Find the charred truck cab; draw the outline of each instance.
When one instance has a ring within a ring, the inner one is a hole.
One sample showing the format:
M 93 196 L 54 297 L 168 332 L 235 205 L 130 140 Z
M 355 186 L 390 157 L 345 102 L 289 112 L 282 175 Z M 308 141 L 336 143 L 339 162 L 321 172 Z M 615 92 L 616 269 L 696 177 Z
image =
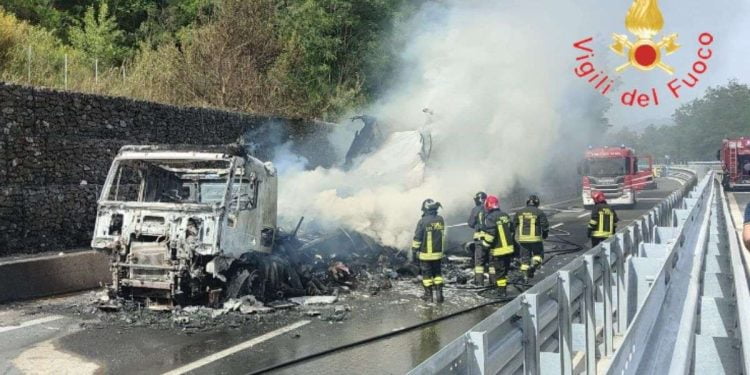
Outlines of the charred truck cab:
M 633 206 L 637 203 L 636 191 L 656 188 L 653 170 L 652 159 L 649 155 L 644 157 L 648 162 L 648 166 L 639 166 L 639 158 L 632 149 L 622 146 L 617 147 L 589 148 L 579 166 L 579 172 L 582 176 L 582 198 L 584 206 L 589 207 L 594 205 L 590 192 L 595 190 L 603 192 L 609 205 Z
M 226 148 L 207 147 L 179 150 L 173 146 L 125 146 L 120 149 L 110 169 L 99 199 L 92 247 L 110 253 L 113 282 L 112 291 L 118 295 L 144 299 L 149 305 L 167 307 L 213 297 L 223 289 L 226 279 L 220 273 L 231 260 L 246 252 L 271 252 L 277 231 L 277 177 L 274 167 L 242 152 L 228 153 Z

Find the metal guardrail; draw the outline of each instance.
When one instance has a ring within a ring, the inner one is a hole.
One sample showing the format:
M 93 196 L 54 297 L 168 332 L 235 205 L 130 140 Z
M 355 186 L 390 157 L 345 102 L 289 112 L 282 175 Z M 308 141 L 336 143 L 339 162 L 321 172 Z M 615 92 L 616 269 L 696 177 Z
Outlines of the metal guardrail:
M 612 357 L 615 351 L 615 338 L 624 336 L 633 321 L 638 318 L 639 307 L 647 303 L 654 304 L 664 292 L 653 293 L 652 287 L 671 277 L 669 271 L 652 269 L 649 275 L 657 274 L 656 279 L 637 270 L 657 267 L 639 256 L 661 252 L 666 255 L 677 245 L 683 245 L 685 237 L 695 223 L 702 208 L 711 172 L 698 184 L 698 173 L 694 170 L 671 166 L 670 173 L 690 174 L 690 178 L 682 188 L 672 194 L 610 239 L 593 248 L 501 308 L 412 370 L 409 374 L 483 374 L 514 373 L 539 374 L 543 373 L 572 374 L 584 371 L 589 374 L 596 374 L 598 357 Z
M 621 345 L 609 363 L 607 374 L 750 374 L 750 319 L 750 292 L 748 288 L 748 276 L 742 263 L 739 241 L 730 216 L 725 194 L 711 172 L 696 207 L 697 216 L 683 224 L 679 242 L 665 249 L 665 253 L 646 254 L 640 261 L 652 263 L 649 267 L 657 266 L 647 297 L 630 325 Z M 652 272 L 647 267 L 634 273 L 637 278 L 639 273 L 647 275 Z
M 735 230 L 737 227 L 733 220 L 722 188 L 721 190 L 724 219 L 728 229 L 727 243 L 729 248 L 735 291 L 736 304 L 738 311 L 738 327 L 739 335 L 742 340 L 742 368 L 744 374 L 750 374 L 750 272 L 748 269 L 748 261 L 750 257 L 750 252 L 744 251 L 741 243 L 740 236 Z

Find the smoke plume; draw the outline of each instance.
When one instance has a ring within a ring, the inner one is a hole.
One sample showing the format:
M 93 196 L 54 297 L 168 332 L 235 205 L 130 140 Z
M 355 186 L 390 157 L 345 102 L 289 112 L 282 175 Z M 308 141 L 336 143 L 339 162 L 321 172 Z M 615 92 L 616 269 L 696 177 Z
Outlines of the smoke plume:
M 288 224 L 303 215 L 320 227 L 339 226 L 364 232 L 387 245 L 403 248 L 408 247 L 423 199 L 432 198 L 442 203 L 446 215 L 464 221 L 474 193 L 480 190 L 505 197 L 517 184 L 534 187 L 556 170 L 570 170 L 586 143 L 586 130 L 599 125 L 608 102 L 583 85 L 571 90 L 575 55 L 570 45 L 581 35 L 573 22 L 571 32 L 563 33 L 556 29 L 566 15 L 575 15 L 578 11 L 548 1 L 546 6 L 517 2 L 456 0 L 426 3 L 407 26 L 407 46 L 401 53 L 401 71 L 396 86 L 364 112 L 375 116 L 391 131 L 419 130 L 427 121 L 422 109 L 429 108 L 435 115 L 426 127 L 431 131 L 433 144 L 431 157 L 424 169 L 409 162 L 418 150 L 390 156 L 392 164 L 402 169 L 396 173 L 374 174 L 359 170 L 319 169 L 286 174 L 280 177 L 279 211 Z M 388 164 L 387 156 L 379 155 L 379 165 Z M 573 103 L 586 108 L 568 108 Z

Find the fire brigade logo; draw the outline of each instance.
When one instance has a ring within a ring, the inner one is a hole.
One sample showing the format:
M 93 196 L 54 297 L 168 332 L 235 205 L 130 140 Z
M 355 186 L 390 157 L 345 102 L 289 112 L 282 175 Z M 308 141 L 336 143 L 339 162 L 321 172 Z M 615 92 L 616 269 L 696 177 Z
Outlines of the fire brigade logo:
M 709 32 L 701 32 L 693 39 L 688 40 L 687 47 L 695 51 L 694 59 L 691 65 L 677 70 L 663 61 L 661 57 L 670 55 L 682 47 L 677 42 L 678 35 L 674 33 L 664 36 L 659 40 L 655 38 L 664 28 L 664 19 L 656 0 L 634 0 L 625 17 L 625 28 L 636 37 L 632 42 L 627 35 L 614 33 L 612 42 L 597 43 L 592 36 L 581 39 L 573 43 L 573 47 L 576 52 L 574 74 L 603 96 L 616 95 L 623 106 L 644 108 L 661 105 L 665 97 L 679 99 L 684 91 L 697 87 L 702 77 L 709 69 L 709 64 L 714 54 L 714 36 Z M 661 84 L 644 86 L 638 86 L 640 80 L 625 76 L 616 77 L 616 73 L 620 73 L 630 67 L 642 71 L 650 71 L 657 68 L 671 75 L 678 75 Z M 609 45 L 610 50 L 627 58 L 627 62 L 614 68 L 599 65 L 602 61 L 595 58 L 601 52 L 595 50 L 598 45 Z
M 642 71 L 648 71 L 658 67 L 670 75 L 674 74 L 674 69 L 662 61 L 662 54 L 669 55 L 677 51 L 681 47 L 677 42 L 678 35 L 676 33 L 663 37 L 661 41 L 655 42 L 652 38 L 662 30 L 664 25 L 664 20 L 656 0 L 634 0 L 633 4 L 627 13 L 625 19 L 625 25 L 627 30 L 638 38 L 632 43 L 627 35 L 614 33 L 610 49 L 619 55 L 628 57 L 629 61 L 614 70 L 618 73 L 631 66 Z

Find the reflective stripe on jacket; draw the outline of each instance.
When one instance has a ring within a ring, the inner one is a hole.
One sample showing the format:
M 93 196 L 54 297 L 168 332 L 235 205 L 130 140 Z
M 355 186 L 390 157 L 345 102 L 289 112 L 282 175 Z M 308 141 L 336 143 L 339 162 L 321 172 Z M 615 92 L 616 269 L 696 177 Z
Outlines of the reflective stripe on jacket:
M 442 260 L 445 237 L 445 226 L 443 218 L 434 212 L 426 212 L 418 223 L 415 233 L 412 245 L 412 249 L 418 251 L 418 259 L 424 261 Z
M 595 204 L 592 210 L 591 217 L 589 224 L 589 228 L 592 232 L 592 237 L 601 238 L 609 238 L 616 232 L 616 224 L 619 220 L 615 211 L 610 206 L 605 203 Z
M 523 243 L 529 243 L 542 242 L 549 230 L 549 224 L 543 211 L 534 206 L 529 206 L 517 212 L 514 218 L 514 226 L 516 229 L 517 241 Z
M 486 214 L 484 209 L 482 205 L 476 206 L 471 210 L 470 216 L 467 222 L 469 227 L 475 230 L 473 237 L 474 240 L 482 240 L 482 229 L 484 221 Z
M 513 228 L 510 216 L 498 209 L 494 210 L 487 214 L 484 223 L 484 232 L 483 245 L 490 248 L 491 255 L 496 256 L 500 256 L 509 255 L 514 253 L 513 240 Z

